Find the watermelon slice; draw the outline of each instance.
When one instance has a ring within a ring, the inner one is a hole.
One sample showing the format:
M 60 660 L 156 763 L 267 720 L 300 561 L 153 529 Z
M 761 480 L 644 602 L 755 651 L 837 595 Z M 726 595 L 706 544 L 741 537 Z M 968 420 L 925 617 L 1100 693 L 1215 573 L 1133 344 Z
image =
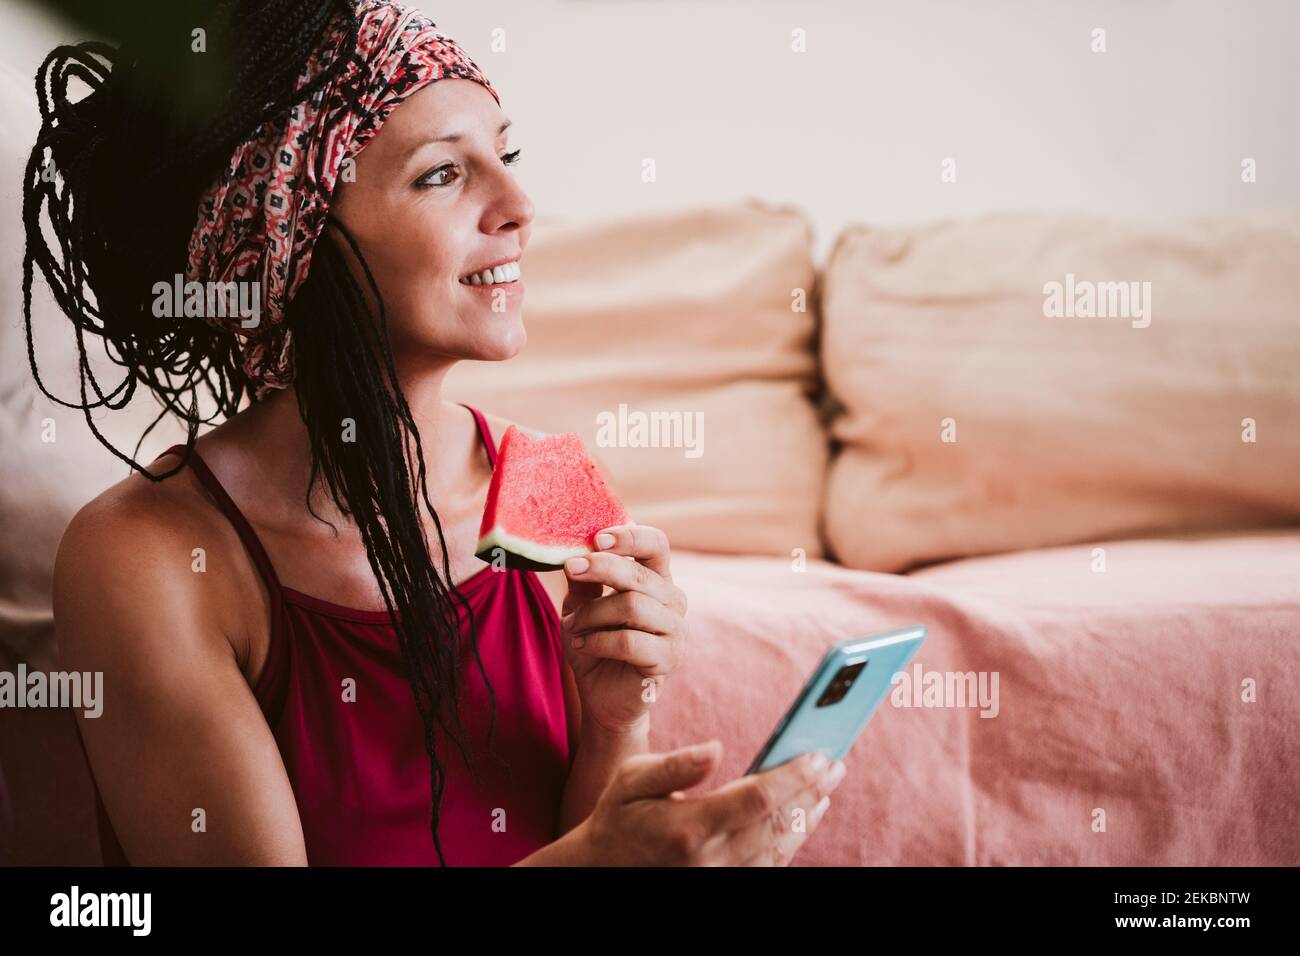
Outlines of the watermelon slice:
M 548 571 L 562 568 L 565 560 L 594 551 L 594 534 L 607 527 L 633 523 L 587 454 L 579 435 L 575 431 L 533 439 L 512 423 L 502 439 L 491 479 L 475 555 L 488 563 L 503 551 L 506 567 L 521 570 Z

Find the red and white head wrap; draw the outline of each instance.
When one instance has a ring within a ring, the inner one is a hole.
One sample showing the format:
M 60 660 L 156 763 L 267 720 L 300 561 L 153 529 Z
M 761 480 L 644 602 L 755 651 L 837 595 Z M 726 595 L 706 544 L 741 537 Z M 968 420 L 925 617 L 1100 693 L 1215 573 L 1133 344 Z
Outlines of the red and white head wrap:
M 243 337 L 243 368 L 260 398 L 270 390 L 287 387 L 293 379 L 290 333 L 283 325 L 287 306 L 308 273 L 312 249 L 325 224 L 331 198 L 341 170 L 374 137 L 387 117 L 405 98 L 437 80 L 450 77 L 470 79 L 482 84 L 500 104 L 500 97 L 471 59 L 424 14 L 388 0 L 362 0 L 355 9 L 358 25 L 355 51 L 346 49 L 350 23 L 342 10 L 331 19 L 320 44 L 299 75 L 298 88 L 304 87 L 341 58 L 349 60 L 338 75 L 279 121 L 262 125 L 252 139 L 237 148 L 226 169 L 200 199 L 197 223 L 189 242 L 186 282 L 259 282 L 260 313 L 257 325 L 246 329 L 238 316 L 206 319 Z

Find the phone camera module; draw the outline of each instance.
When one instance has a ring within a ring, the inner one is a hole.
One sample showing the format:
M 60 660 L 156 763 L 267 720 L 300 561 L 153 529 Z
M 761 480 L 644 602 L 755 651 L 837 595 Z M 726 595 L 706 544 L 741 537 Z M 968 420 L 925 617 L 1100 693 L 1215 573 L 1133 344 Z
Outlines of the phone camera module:
M 865 668 L 868 662 L 864 660 L 854 664 L 846 665 L 837 672 L 817 702 L 816 707 L 822 707 L 831 706 L 843 700 L 860 674 Z

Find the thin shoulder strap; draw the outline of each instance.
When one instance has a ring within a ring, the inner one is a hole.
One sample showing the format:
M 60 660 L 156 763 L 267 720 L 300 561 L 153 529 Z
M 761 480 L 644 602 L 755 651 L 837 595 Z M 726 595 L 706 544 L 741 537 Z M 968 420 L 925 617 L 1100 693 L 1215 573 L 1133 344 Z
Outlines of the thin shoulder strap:
M 278 595 L 280 588 L 279 581 L 269 557 L 251 525 L 210 469 L 195 449 L 190 449 L 189 462 L 202 485 L 211 493 L 219 508 L 231 523 L 245 547 L 272 595 Z M 168 449 L 162 455 L 173 454 L 184 458 L 185 446 L 177 444 Z
M 475 418 L 480 438 L 486 449 L 491 467 L 495 469 L 497 457 L 496 447 L 484 415 L 476 408 L 460 403 L 471 411 Z

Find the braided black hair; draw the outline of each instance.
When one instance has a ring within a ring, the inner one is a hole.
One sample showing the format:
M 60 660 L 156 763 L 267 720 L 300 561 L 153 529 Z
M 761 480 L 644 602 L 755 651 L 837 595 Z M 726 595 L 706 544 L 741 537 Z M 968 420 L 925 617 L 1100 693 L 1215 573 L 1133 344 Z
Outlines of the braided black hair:
M 56 47 L 43 62 L 35 78 L 42 125 L 25 171 L 23 301 L 29 363 L 41 392 L 58 404 L 83 410 L 91 431 L 108 450 L 149 479 L 163 481 L 184 467 L 200 426 L 226 418 L 258 399 L 243 370 L 236 335 L 196 320 L 158 318 L 149 307 L 157 278 L 183 273 L 188 240 L 196 220 L 199 196 L 242 142 L 329 82 L 348 60 L 341 56 L 308 87 L 296 85 L 303 65 L 339 9 L 349 18 L 348 48 L 355 47 L 357 21 L 349 0 L 191 0 L 171 5 L 166 22 L 123 27 L 120 47 L 94 41 Z M 440 865 L 446 865 L 437 830 L 445 775 L 435 747 L 440 729 L 453 741 L 477 783 L 478 774 L 463 741 L 459 679 L 460 606 L 468 619 L 473 653 L 492 700 L 488 753 L 496 719 L 496 698 L 483 667 L 474 615 L 459 589 L 453 586 L 443 527 L 428 497 L 423 449 L 415 421 L 397 381 L 382 296 L 354 240 L 332 216 L 313 252 L 312 267 L 285 315 L 294 343 L 295 389 L 311 452 L 311 472 L 305 493 L 308 511 L 316 483 L 322 483 L 342 514 L 355 521 L 393 623 L 425 734 L 431 785 L 430 829 Z M 79 402 L 53 396 L 40 378 L 32 334 L 31 299 L 35 268 L 41 271 L 55 300 L 75 328 L 81 382 Z M 162 408 L 128 457 L 95 427 L 93 408 L 124 408 L 140 385 L 154 395 Z M 170 412 L 187 426 L 186 451 L 178 465 L 155 476 L 134 459 L 146 435 Z M 125 372 L 110 390 L 94 376 L 86 349 L 86 334 L 102 339 L 108 357 Z M 434 569 L 421 516 L 422 504 L 434 520 L 442 555 L 442 575 Z M 189 51 L 190 29 L 204 25 L 208 56 L 177 59 L 175 49 Z M 343 441 L 340 422 L 355 419 L 355 441 Z M 72 80 L 91 90 L 77 101 L 68 96 Z M 200 395 L 211 399 L 208 415 L 200 413 Z

